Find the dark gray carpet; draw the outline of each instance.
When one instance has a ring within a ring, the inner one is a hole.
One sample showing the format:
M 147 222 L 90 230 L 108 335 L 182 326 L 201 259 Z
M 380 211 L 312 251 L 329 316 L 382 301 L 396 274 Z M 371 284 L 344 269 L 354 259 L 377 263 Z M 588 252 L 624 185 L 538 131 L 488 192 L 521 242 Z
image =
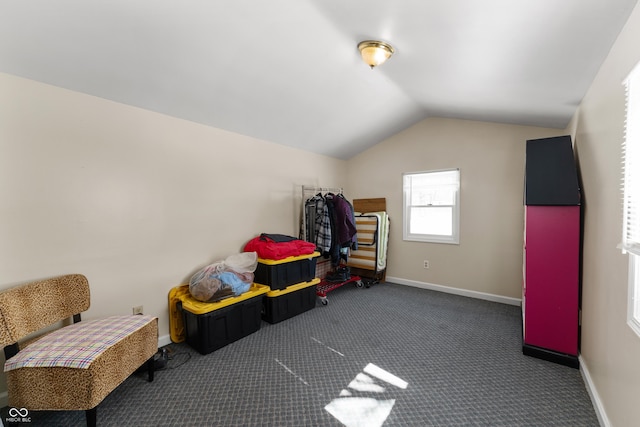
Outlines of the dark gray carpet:
M 350 403 L 366 398 L 360 426 L 372 426 L 377 413 L 386 426 L 597 426 L 598 422 L 581 376 L 578 370 L 522 355 L 520 309 L 516 307 L 393 284 L 379 284 L 367 289 L 345 286 L 328 294 L 329 303 L 274 325 L 263 322 L 259 331 L 206 356 L 201 355 L 184 344 L 170 344 L 172 358 L 167 369 L 157 372 L 155 381 L 149 384 L 143 375 L 133 375 L 98 406 L 98 426 L 343 426 L 324 407 L 333 402 L 351 408 L 338 413 L 359 413 Z M 33 412 L 30 426 L 81 426 L 85 424 L 84 412 Z M 391 384 L 363 371 L 371 363 L 407 382 L 406 388 Z M 386 421 L 383 407 L 393 405 Z M 342 390 L 352 393 L 350 397 L 339 397 Z

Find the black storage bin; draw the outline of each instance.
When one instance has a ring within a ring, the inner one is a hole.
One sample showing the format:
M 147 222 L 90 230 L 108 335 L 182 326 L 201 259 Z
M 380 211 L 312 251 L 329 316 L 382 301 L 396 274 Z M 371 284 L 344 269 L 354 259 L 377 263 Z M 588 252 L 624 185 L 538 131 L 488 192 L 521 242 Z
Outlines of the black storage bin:
M 263 306 L 262 319 L 268 322 L 274 324 L 290 318 L 310 310 L 314 308 L 316 304 L 316 286 L 321 280 L 317 278 L 307 282 L 305 282 L 290 286 L 283 290 L 276 290 L 267 292 L 263 302 Z
M 182 313 L 184 332 L 188 344 L 202 354 L 207 354 L 260 330 L 261 320 L 262 302 L 264 295 L 269 289 L 265 286 L 254 284 L 250 291 L 238 297 L 230 298 L 214 303 L 202 303 L 191 299 L 187 301 L 182 300 L 177 302 L 177 307 Z
M 318 251 L 311 254 L 293 257 L 289 257 L 281 260 L 276 260 L 258 259 L 258 264 L 254 274 L 254 282 L 268 286 L 272 290 L 280 290 L 292 285 L 310 281 L 315 278 L 317 258 L 320 254 Z

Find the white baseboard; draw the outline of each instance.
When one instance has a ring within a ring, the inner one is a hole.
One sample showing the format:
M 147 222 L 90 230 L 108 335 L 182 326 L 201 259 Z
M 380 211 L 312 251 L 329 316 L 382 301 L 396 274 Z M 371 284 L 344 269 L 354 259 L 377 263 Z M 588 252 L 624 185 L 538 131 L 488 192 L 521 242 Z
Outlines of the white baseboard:
M 579 355 L 580 369 L 581 374 L 585 383 L 586 388 L 590 397 L 599 422 L 600 426 L 605 427 L 611 427 L 611 424 L 607 416 L 601 399 L 594 384 L 589 372 L 588 367 L 581 355 Z
M 158 341 L 158 347 L 163 347 L 172 343 L 170 336 L 171 335 L 162 335 L 164 336 L 159 336 Z
M 440 285 L 393 277 L 387 276 L 386 281 L 388 282 L 431 290 L 464 296 L 479 299 L 502 303 L 510 305 L 521 306 L 521 299 L 480 292 L 456 288 Z

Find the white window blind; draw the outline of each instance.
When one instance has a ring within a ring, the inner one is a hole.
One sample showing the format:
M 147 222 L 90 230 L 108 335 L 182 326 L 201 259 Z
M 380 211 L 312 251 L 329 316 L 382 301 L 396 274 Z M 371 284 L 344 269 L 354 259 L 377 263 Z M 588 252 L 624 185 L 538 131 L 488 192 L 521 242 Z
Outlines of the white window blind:
M 640 65 L 636 65 L 624 82 L 626 94 L 626 108 L 625 135 L 623 145 L 623 171 L 624 175 L 623 184 L 623 223 L 622 250 L 636 255 L 640 255 L 640 165 Z
M 635 333 L 640 336 L 640 200 L 640 154 L 640 63 L 631 72 L 624 82 L 626 95 L 626 106 L 625 135 L 623 143 L 623 229 L 621 246 L 624 253 L 629 253 L 629 280 L 627 322 Z

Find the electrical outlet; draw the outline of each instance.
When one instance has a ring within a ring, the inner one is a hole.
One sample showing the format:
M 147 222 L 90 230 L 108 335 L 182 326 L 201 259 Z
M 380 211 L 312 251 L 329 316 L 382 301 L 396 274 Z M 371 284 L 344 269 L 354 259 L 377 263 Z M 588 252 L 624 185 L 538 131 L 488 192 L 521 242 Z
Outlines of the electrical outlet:
M 430 262 L 428 260 L 424 260 L 423 263 L 424 270 L 425 269 L 429 269 L 430 267 Z
M 133 314 L 136 315 L 142 315 L 143 313 L 143 306 L 141 305 L 139 306 L 134 306 L 132 309 Z

